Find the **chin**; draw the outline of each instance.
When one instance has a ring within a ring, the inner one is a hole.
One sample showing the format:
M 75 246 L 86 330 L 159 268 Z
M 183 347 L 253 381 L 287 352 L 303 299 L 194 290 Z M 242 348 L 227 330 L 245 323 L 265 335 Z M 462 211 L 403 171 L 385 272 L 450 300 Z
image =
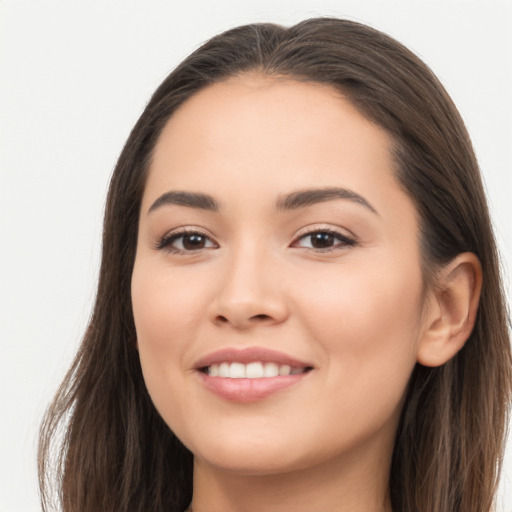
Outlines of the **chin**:
M 266 437 L 255 435 L 234 435 L 217 433 L 214 437 L 204 438 L 195 443 L 191 443 L 187 446 L 193 453 L 196 462 L 200 461 L 209 466 L 229 472 L 248 475 L 271 475 L 295 470 L 308 465 L 303 454 L 297 452 L 296 446 L 301 446 L 299 441 L 293 443 L 288 435 L 288 442 L 282 436 Z
M 221 471 L 249 476 L 268 476 L 286 473 L 306 468 L 309 465 L 304 461 L 291 458 L 283 460 L 279 454 L 268 452 L 263 453 L 262 450 L 250 452 L 246 450 L 244 453 L 236 452 L 228 449 L 220 452 L 209 454 L 205 457 L 201 454 L 194 457 L 195 462 L 201 461 L 202 463 Z

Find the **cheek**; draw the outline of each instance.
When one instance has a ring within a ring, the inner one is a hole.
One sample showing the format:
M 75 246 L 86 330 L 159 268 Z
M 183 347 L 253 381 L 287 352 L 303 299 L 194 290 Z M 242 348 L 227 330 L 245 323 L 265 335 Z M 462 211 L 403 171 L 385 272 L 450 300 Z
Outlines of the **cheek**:
M 362 390 L 358 398 L 378 396 L 380 401 L 387 394 L 390 407 L 401 398 L 416 360 L 417 348 L 421 332 L 422 280 L 420 271 L 415 267 L 399 265 L 384 264 L 377 266 L 365 265 L 360 267 L 354 266 L 336 269 L 327 276 L 315 280 L 314 301 L 304 293 L 305 283 L 299 283 L 295 293 L 303 305 L 305 330 L 320 344 L 330 367 L 330 386 L 342 393 L 347 389 L 347 399 L 351 400 L 350 393 L 355 389 Z
M 143 262 L 136 262 L 132 278 L 132 301 L 139 355 L 145 382 L 152 399 L 162 416 L 167 417 L 166 404 L 171 403 L 179 404 L 179 390 L 182 385 L 184 374 L 183 370 L 187 370 L 191 363 L 186 358 L 186 348 L 192 344 L 199 325 L 198 319 L 204 309 L 197 287 L 191 285 L 185 277 L 180 277 L 180 273 L 172 273 L 154 263 L 150 265 Z
M 189 432 L 185 425 L 190 414 L 191 399 L 186 392 L 191 361 L 186 348 L 192 346 L 199 327 L 199 318 L 204 312 L 204 293 L 199 293 L 198 282 L 187 279 L 186 272 L 170 272 L 167 267 L 156 262 L 136 261 L 132 278 L 132 301 L 140 362 L 145 383 L 152 401 L 161 416 L 173 432 Z
M 159 269 L 154 265 L 149 269 L 142 263 L 138 266 L 136 262 L 132 278 L 132 301 L 136 328 L 139 345 L 147 345 L 149 349 L 162 353 L 170 349 L 174 350 L 182 344 L 186 344 L 196 328 L 198 312 L 203 310 L 204 294 L 183 275 L 178 272 L 171 272 Z
M 377 341 L 372 335 L 366 339 L 370 333 L 380 332 L 383 338 L 392 331 L 402 330 L 411 335 L 417 330 L 421 316 L 421 303 L 422 287 L 420 273 L 390 272 L 390 268 L 374 269 L 369 268 L 359 269 L 353 267 L 327 273 L 323 279 L 321 275 L 316 276 L 314 288 L 303 282 L 297 282 L 293 293 L 303 305 L 302 310 L 312 312 L 308 316 L 312 324 L 316 325 L 329 337 L 350 329 L 357 337 L 357 347 Z

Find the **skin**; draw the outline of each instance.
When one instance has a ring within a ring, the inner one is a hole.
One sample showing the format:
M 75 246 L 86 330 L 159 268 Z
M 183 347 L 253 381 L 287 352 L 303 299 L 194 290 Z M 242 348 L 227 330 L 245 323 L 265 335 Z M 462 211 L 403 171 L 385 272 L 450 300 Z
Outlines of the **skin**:
M 156 145 L 142 202 L 136 260 L 132 280 L 132 297 L 141 364 L 151 399 L 168 425 L 195 456 L 193 512 L 312 511 L 391 511 L 387 490 L 393 443 L 407 382 L 416 362 L 423 357 L 428 365 L 441 364 L 458 350 L 472 327 L 468 307 L 448 307 L 426 287 L 422 276 L 415 206 L 395 180 L 390 135 L 363 117 L 346 99 L 328 86 L 252 75 L 237 77 L 202 90 L 182 105 L 169 121 Z M 206 389 L 194 364 L 217 349 L 260 347 L 281 351 L 314 367 L 297 383 L 261 400 L 245 403 L 223 399 Z M 338 197 L 290 210 L 275 208 L 282 197 L 304 189 L 345 188 L 364 198 L 367 203 Z M 478 281 L 473 270 L 477 265 L 470 257 L 455 263 L 452 282 L 462 282 L 461 303 L 473 303 Z M 219 211 L 155 201 L 171 190 L 209 194 L 219 205 Z M 327 231 L 339 233 L 328 239 L 328 250 L 315 248 L 310 234 Z M 169 238 L 184 228 L 202 235 L 198 250 L 190 244 L 191 238 Z M 447 334 L 446 319 L 469 317 L 455 335 Z

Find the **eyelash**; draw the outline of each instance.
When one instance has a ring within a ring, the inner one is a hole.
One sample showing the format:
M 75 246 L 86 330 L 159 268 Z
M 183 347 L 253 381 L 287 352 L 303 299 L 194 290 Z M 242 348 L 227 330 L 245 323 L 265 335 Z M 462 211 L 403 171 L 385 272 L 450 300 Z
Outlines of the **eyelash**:
M 166 235 L 159 240 L 155 248 L 159 250 L 164 250 L 170 253 L 177 254 L 185 254 L 190 253 L 197 252 L 201 250 L 209 249 L 213 247 L 201 248 L 193 250 L 180 249 L 172 246 L 172 244 L 176 241 L 187 236 L 191 236 L 195 235 L 201 237 L 207 241 L 212 242 L 211 238 L 203 233 L 195 229 L 181 229 L 183 230 Z
M 343 248 L 352 247 L 356 245 L 357 241 L 354 239 L 342 234 L 338 231 L 326 228 L 317 227 L 309 230 L 299 235 L 296 239 L 291 245 L 293 247 L 297 247 L 298 242 L 318 234 L 328 235 L 334 237 L 339 242 L 332 246 L 324 248 L 313 248 L 315 247 L 306 248 L 314 251 L 318 253 L 324 253 L 339 250 Z
M 159 240 L 156 246 L 156 250 L 164 250 L 173 254 L 191 254 L 197 252 L 214 248 L 218 248 L 218 246 L 210 237 L 199 231 L 194 229 L 184 229 L 167 235 L 166 235 Z M 335 230 L 324 228 L 315 228 L 301 234 L 292 242 L 291 247 L 301 247 L 297 244 L 301 241 L 318 234 L 326 234 L 333 237 L 339 242 L 332 246 L 324 248 L 319 248 L 309 247 L 305 248 L 318 253 L 324 253 L 339 250 L 343 248 L 351 247 L 357 245 L 357 241 L 354 239 L 342 234 Z M 204 239 L 207 243 L 212 242 L 213 246 L 187 250 L 175 247 L 171 244 L 187 236 L 191 236 L 195 235 Z

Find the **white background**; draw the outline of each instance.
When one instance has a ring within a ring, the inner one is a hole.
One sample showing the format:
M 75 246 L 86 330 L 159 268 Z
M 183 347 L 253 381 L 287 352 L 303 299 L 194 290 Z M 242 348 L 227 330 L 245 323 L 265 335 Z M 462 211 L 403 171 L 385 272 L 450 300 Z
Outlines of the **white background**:
M 484 175 L 505 266 L 512 272 L 512 59 L 512 0 L 377 1 L 311 0 L 203 1 L 173 2 L 90 1 L 29 2 L 0 0 L 0 455 L 0 512 L 38 512 L 35 455 L 37 429 L 43 412 L 76 349 L 91 309 L 98 269 L 102 212 L 108 180 L 124 141 L 150 95 L 167 73 L 200 43 L 221 30 L 249 22 L 270 21 L 291 24 L 310 16 L 335 15 L 366 22 L 396 37 L 421 56 L 436 72 L 456 102 L 470 130 Z M 512 512 L 512 454 L 507 455 L 498 512 Z

